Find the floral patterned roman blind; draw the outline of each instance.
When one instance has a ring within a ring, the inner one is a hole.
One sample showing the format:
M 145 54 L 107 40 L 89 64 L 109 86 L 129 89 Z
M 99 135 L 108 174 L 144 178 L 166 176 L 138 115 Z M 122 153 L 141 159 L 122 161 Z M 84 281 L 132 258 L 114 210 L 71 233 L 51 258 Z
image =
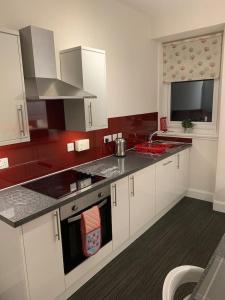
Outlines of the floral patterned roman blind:
M 220 75 L 221 54 L 222 42 L 222 33 L 218 33 L 210 35 L 198 37 L 190 39 L 182 40 L 174 42 L 168 43 L 163 44 L 163 81 L 168 83 L 172 82 L 181 81 L 204 80 L 205 79 L 217 79 Z

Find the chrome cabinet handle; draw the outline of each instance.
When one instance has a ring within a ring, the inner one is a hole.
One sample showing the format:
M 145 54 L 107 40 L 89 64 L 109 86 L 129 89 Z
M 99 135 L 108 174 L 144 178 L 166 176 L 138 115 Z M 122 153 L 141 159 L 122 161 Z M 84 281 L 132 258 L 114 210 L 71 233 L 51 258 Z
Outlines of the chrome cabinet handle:
M 133 196 L 134 198 L 135 194 L 134 181 L 134 176 L 131 176 L 132 186 L 131 196 Z
M 177 157 L 177 169 L 180 169 L 180 154 L 178 154 Z
M 112 187 L 113 187 L 114 191 L 114 197 L 113 202 L 113 206 L 117 207 L 117 188 L 115 183 Z
M 92 109 L 92 103 L 90 101 L 90 112 L 91 122 L 91 126 L 93 126 L 93 122 Z
M 25 129 L 24 120 L 23 107 L 22 105 L 18 105 L 17 108 L 18 117 L 19 121 L 20 134 L 23 138 L 25 135 Z
M 92 111 L 92 104 L 90 101 L 89 108 L 89 125 L 91 128 L 93 124 Z
M 54 214 L 54 216 L 56 219 L 56 226 L 57 230 L 55 234 L 55 238 L 60 241 L 60 234 L 59 219 L 58 212 L 57 210 Z
M 164 166 L 168 165 L 174 161 L 171 161 L 173 160 L 169 161 L 163 164 L 163 166 Z

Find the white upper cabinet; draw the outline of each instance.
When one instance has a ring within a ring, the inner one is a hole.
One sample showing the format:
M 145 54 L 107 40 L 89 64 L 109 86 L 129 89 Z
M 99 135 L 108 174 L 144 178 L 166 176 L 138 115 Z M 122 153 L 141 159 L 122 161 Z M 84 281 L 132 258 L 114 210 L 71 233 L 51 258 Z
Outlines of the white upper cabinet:
M 150 221 L 152 220 L 155 215 L 155 165 L 148 167 L 143 169 L 129 176 L 130 204 L 130 231 L 131 235 L 133 235 Z
M 125 242 L 130 239 L 129 238 L 130 216 L 129 207 L 129 194 L 128 177 L 119 180 L 115 182 L 111 185 L 112 208 L 112 226 L 113 246 L 113 250 L 114 250 L 118 248 Z
M 97 96 L 97 99 L 64 100 L 64 104 L 66 125 L 67 130 L 89 131 L 108 127 L 106 92 L 106 58 L 105 51 L 95 49 L 80 47 L 70 49 L 61 51 L 60 54 L 60 58 L 61 76 L 62 80 L 72 85 L 76 86 L 85 90 L 85 91 Z
M 27 273 L 30 298 L 32 300 L 53 300 L 60 296 L 64 293 L 65 289 L 62 247 L 61 242 L 60 223 L 58 210 L 55 210 L 32 221 L 22 226 L 24 248 L 25 252 Z
M 26 100 L 25 96 L 24 83 L 19 35 L 17 32 L 6 32 L 0 31 L 0 103 L 1 107 L 0 112 L 0 146 L 4 145 L 29 141 L 29 131 L 27 113 Z

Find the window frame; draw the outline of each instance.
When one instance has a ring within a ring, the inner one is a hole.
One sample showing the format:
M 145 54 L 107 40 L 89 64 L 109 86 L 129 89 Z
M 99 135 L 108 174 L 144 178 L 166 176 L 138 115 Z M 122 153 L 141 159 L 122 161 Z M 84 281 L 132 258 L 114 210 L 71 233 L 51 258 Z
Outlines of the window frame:
M 217 131 L 216 130 L 217 126 L 218 112 L 219 91 L 219 86 L 220 82 L 219 79 L 214 79 L 213 103 L 212 108 L 212 121 L 210 122 L 193 122 L 194 126 L 194 130 L 197 129 L 205 129 L 205 130 L 209 129 Z M 171 83 L 165 83 L 163 84 L 164 88 L 164 92 L 166 96 L 167 115 L 168 125 L 169 128 L 179 128 L 183 125 L 181 125 L 182 121 L 171 121 Z

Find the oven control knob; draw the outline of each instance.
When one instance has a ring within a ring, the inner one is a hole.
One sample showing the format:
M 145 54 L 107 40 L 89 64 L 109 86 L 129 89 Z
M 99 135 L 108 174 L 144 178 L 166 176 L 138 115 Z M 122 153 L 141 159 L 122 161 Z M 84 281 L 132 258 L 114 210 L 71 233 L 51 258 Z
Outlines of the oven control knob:
M 103 197 L 103 193 L 101 192 L 98 193 L 98 198 L 99 198 Z
M 79 206 L 76 205 L 72 206 L 72 210 L 75 211 L 79 210 L 78 209 L 78 207 Z

